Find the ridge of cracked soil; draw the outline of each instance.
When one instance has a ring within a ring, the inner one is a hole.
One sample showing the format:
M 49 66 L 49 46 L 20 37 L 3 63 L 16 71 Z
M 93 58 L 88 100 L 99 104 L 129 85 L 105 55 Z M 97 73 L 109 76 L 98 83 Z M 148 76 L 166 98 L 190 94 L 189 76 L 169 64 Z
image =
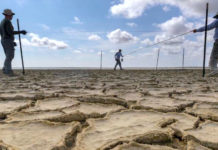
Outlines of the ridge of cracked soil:
M 175 70 L 150 71 L 136 70 L 115 71 L 105 70 L 101 71 L 97 70 L 28 70 L 26 76 L 22 76 L 18 71 L 18 76 L 12 77 L 3 76 L 1 73 L 0 83 L 0 150 L 137 150 L 217 150 L 218 148 L 218 81 L 217 77 L 209 78 L 202 78 L 199 70 L 185 70 L 181 71 Z

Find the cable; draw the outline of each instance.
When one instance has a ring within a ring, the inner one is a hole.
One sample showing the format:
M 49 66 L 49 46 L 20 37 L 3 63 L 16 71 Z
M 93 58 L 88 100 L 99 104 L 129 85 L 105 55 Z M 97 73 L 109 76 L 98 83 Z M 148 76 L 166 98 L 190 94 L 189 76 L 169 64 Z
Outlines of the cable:
M 189 31 L 184 33 L 183 33 L 175 36 L 171 38 L 158 42 L 148 46 L 146 48 L 152 47 L 156 45 L 158 45 L 162 43 L 164 43 L 171 40 L 179 37 L 190 33 L 194 31 Z M 136 50 L 126 54 L 127 55 L 123 55 L 125 56 L 135 53 L 140 49 Z

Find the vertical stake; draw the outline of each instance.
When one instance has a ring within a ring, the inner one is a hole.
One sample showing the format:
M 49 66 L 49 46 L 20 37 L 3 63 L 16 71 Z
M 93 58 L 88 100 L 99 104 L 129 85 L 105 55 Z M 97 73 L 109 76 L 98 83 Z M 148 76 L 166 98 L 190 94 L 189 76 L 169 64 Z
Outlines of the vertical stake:
M 208 18 L 208 5 L 209 5 L 207 2 L 206 7 L 206 15 L 205 28 L 205 33 L 204 46 L 204 52 L 203 65 L 203 77 L 205 77 L 205 65 L 206 55 L 207 41 L 207 32 Z
M 183 54 L 182 65 L 182 69 L 184 69 L 184 62 L 185 52 L 185 48 L 183 48 Z
M 22 72 L 24 76 L 25 73 L 24 65 L 23 54 L 22 49 L 21 36 L 22 35 L 18 34 L 19 38 L 20 51 L 21 53 L 22 67 L 23 71 Z M 17 21 L 18 33 L 20 31 L 19 20 L 18 18 Z
M 156 67 L 156 71 L 158 68 L 159 59 L 160 49 L 158 49 L 158 50 L 157 60 Z
M 102 70 L 102 51 L 101 49 L 101 53 L 100 62 L 100 70 Z

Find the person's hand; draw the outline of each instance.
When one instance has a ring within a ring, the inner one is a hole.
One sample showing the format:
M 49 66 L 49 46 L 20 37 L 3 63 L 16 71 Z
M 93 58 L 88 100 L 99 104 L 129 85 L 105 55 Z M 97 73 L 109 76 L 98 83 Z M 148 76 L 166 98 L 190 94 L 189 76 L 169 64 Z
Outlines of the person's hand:
M 193 33 L 196 33 L 198 31 L 195 29 L 194 28 Z
M 19 33 L 26 35 L 27 32 L 24 30 L 23 30 Z

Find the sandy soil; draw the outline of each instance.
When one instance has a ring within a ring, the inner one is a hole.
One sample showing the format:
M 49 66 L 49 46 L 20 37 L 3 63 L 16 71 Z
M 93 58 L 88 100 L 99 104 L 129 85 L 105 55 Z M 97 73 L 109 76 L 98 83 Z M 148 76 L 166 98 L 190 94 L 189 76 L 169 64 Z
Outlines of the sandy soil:
M 51 71 L 28 70 L 24 77 L 18 72 L 16 77 L 7 77 L 0 73 L 0 150 L 177 150 L 218 150 L 218 77 L 210 77 L 201 78 L 201 70 L 178 70 L 146 71 L 135 70 L 127 71 L 105 71 L 91 70 L 87 71 L 65 70 L 49 70 Z

